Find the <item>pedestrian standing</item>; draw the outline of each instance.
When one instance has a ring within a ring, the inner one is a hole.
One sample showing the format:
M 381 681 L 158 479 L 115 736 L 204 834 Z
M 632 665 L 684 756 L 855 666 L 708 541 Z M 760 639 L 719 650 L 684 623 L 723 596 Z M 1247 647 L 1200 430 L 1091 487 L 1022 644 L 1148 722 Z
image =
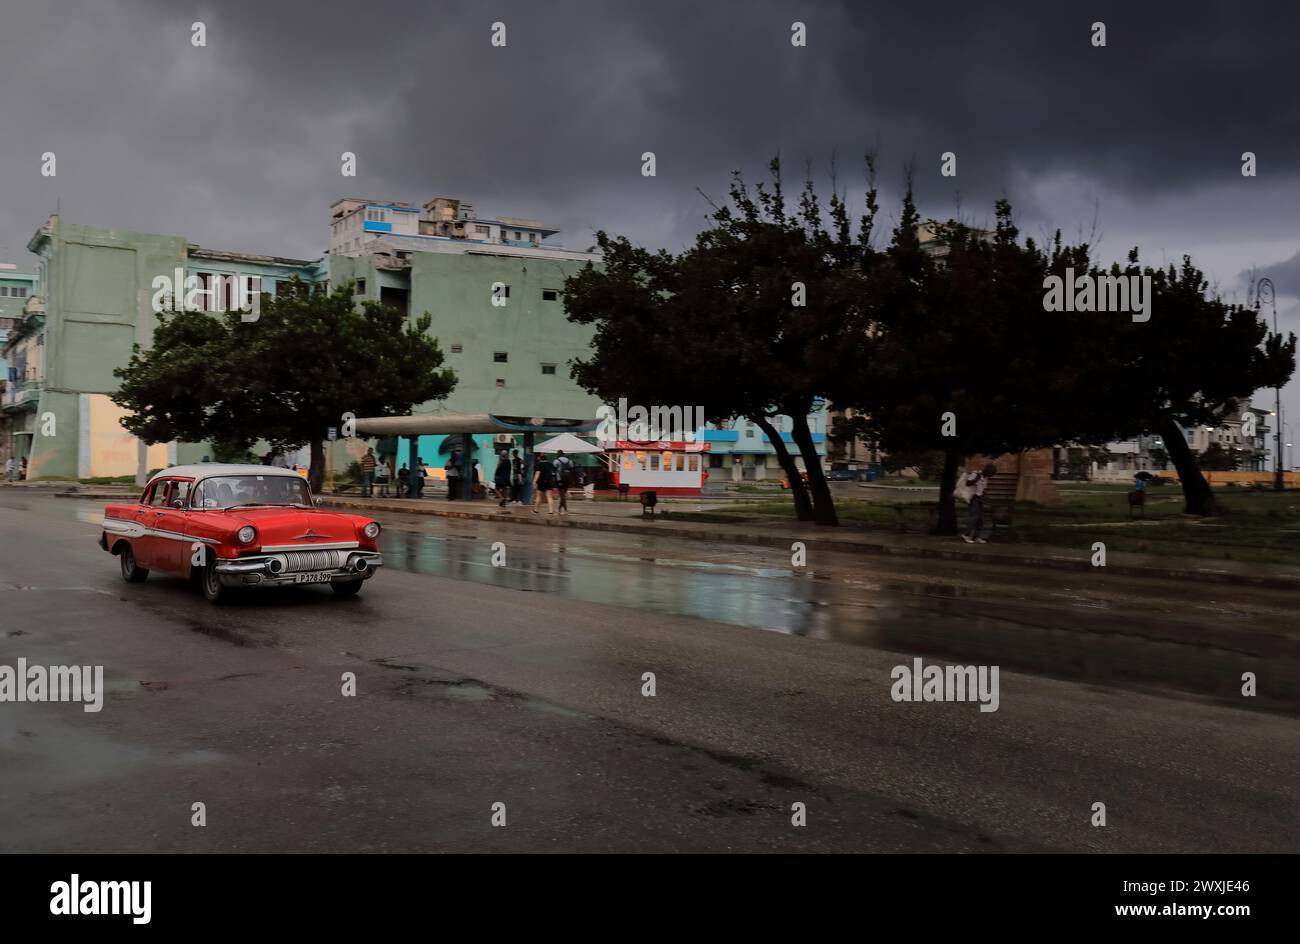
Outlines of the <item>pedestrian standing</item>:
M 537 466 L 534 476 L 534 487 L 533 514 L 540 514 L 540 505 L 543 495 L 546 499 L 548 514 L 554 514 L 552 491 L 555 486 L 555 469 L 553 463 L 546 461 L 544 456 L 538 456 L 537 461 Z
M 504 451 L 499 454 L 494 474 L 494 483 L 499 500 L 497 504 L 503 509 L 511 499 L 511 490 L 512 465 L 509 455 Z
M 19 476 L 20 480 L 26 480 L 28 473 L 28 458 L 24 455 L 21 459 Z
M 517 449 L 513 449 L 511 455 L 512 472 L 511 487 L 511 495 L 515 504 L 522 504 L 524 495 L 524 462 Z
M 377 462 L 373 448 L 368 448 L 360 461 L 360 465 L 362 476 L 362 496 L 368 498 L 373 496 L 373 484 Z
M 391 478 L 391 471 L 390 460 L 386 457 L 381 457 L 376 468 L 375 475 L 375 481 L 380 487 L 380 497 L 390 497 L 389 483 Z
M 402 464 L 397 473 L 397 498 L 409 497 L 410 491 L 410 473 L 406 464 Z
M 972 470 L 966 475 L 964 483 L 970 495 L 967 529 L 962 538 L 967 543 L 988 543 L 981 535 L 983 522 L 984 496 L 989 480 L 996 472 L 996 466 L 989 462 L 982 470 Z
M 448 492 L 448 500 L 456 500 L 460 491 L 459 485 L 461 474 L 461 457 L 459 448 L 453 450 L 444 468 Z

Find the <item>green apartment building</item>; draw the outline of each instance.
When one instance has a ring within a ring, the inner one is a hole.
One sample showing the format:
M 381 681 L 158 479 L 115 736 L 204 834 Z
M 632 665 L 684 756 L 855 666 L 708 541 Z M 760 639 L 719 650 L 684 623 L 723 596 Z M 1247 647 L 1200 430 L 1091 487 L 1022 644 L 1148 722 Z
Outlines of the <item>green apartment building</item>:
M 72 225 L 53 215 L 27 245 L 39 259 L 39 294 L 29 297 L 20 327 L 43 355 L 17 391 L 6 390 L 3 417 L 14 453 L 29 458 L 29 478 L 143 475 L 146 469 L 201 460 L 212 451 L 204 444 L 170 443 L 145 448 L 119 426 L 123 412 L 108 399 L 117 386 L 112 370 L 129 362 L 133 343 L 148 347 L 158 320 L 153 308 L 155 279 L 183 271 L 203 288 L 202 307 L 218 311 L 230 300 L 237 277 L 250 278 L 252 290 L 273 294 L 293 278 L 329 287 L 352 280 L 358 297 L 383 301 L 414 317 L 429 311 L 431 327 L 459 381 L 447 401 L 417 406 L 415 412 L 484 413 L 593 419 L 598 403 L 570 380 L 568 362 L 588 350 L 592 329 L 567 322 L 561 298 L 564 279 L 598 256 L 545 244 L 557 232 L 529 219 L 478 217 L 468 202 L 438 197 L 421 207 L 345 197 L 333 204 L 330 252 L 316 261 L 207 249 L 182 237 Z M 334 467 L 342 469 L 365 448 L 350 441 L 334 453 Z M 436 464 L 441 437 L 423 437 L 418 449 L 429 464 Z M 491 470 L 492 436 L 475 437 L 485 469 Z

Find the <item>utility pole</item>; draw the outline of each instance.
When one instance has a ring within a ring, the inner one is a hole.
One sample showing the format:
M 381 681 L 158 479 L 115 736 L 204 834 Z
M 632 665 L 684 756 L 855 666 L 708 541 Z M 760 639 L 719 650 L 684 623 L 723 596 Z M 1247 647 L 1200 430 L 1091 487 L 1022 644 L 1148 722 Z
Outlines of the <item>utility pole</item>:
M 1279 386 L 1275 390 L 1275 437 L 1274 460 L 1274 490 L 1279 491 L 1283 490 L 1282 457 L 1282 418 Z M 1262 277 L 1257 284 L 1256 293 L 1256 307 L 1258 311 L 1266 289 L 1271 303 L 1273 315 L 1273 333 L 1277 335 L 1278 329 L 1275 288 L 1271 279 L 1267 277 Z

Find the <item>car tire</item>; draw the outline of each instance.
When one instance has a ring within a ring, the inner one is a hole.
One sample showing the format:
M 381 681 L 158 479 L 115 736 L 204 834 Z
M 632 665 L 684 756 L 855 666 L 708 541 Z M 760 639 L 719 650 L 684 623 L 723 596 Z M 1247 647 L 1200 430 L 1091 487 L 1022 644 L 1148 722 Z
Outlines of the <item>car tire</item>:
M 122 576 L 125 581 L 132 583 L 140 583 L 146 581 L 150 570 L 140 567 L 136 561 L 132 547 L 128 542 L 123 548 L 119 555 Z
M 205 599 L 214 604 L 221 604 L 229 600 L 231 591 L 221 583 L 220 576 L 210 563 L 202 568 L 199 578 L 200 585 Z
M 340 582 L 331 583 L 331 587 L 335 594 L 341 598 L 348 598 L 356 596 L 362 587 L 363 581 L 357 580 L 356 581 Z

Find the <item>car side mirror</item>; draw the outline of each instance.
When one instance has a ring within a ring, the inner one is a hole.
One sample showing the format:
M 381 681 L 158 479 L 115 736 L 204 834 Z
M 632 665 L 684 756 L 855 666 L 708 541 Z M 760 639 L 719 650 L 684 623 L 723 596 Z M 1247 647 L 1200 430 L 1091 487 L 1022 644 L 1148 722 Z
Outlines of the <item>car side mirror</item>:
M 322 498 L 318 497 L 314 497 L 313 502 L 314 506 L 321 507 L 323 503 Z
M 184 501 L 181 499 L 173 499 L 171 503 L 171 507 L 178 509 L 184 509 Z

